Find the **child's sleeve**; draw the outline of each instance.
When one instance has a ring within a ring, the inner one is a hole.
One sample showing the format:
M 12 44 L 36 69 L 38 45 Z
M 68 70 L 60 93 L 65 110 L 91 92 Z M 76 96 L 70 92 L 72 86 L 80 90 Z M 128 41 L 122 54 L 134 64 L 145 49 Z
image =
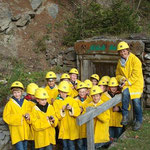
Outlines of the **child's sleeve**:
M 31 114 L 31 118 L 29 119 L 31 119 L 31 123 L 35 131 L 39 131 L 49 128 L 51 125 L 49 120 L 48 120 L 47 116 L 41 114 L 37 114 L 36 110 L 34 108 Z
M 97 116 L 97 119 L 103 123 L 108 122 L 110 119 L 110 110 L 107 110 L 101 114 Z
M 23 119 L 24 119 L 22 114 L 18 113 L 14 113 L 12 112 L 12 108 L 11 103 L 8 102 L 5 107 L 3 113 L 3 120 L 9 125 L 19 126 L 22 125 Z
M 70 116 L 77 117 L 80 115 L 81 111 L 78 103 L 74 100 L 73 99 L 72 107 L 72 111 L 69 111 Z
M 57 120 L 62 120 L 63 118 L 64 115 L 65 117 L 65 112 L 63 113 L 61 108 L 60 110 L 60 107 L 58 103 L 57 104 L 57 99 L 55 102 L 54 100 L 53 106 L 55 111 L 56 117 L 59 119 Z M 62 114 L 63 114 L 63 115 L 62 116 Z
M 55 120 L 54 123 L 51 122 L 52 127 L 56 127 L 58 123 L 58 119 L 57 119 L 55 111 L 52 105 L 50 107 L 51 112 L 51 116 L 53 116 Z

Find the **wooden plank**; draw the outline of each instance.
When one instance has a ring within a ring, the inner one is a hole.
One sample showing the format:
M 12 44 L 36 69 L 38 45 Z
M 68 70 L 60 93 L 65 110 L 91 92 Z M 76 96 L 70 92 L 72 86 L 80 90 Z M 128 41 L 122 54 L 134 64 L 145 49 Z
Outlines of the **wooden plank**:
M 88 121 L 86 125 L 87 133 L 87 146 L 88 150 L 95 150 L 94 139 L 94 120 L 92 119 Z M 87 108 L 87 112 L 91 111 L 93 108 L 89 107 Z
M 117 95 L 108 101 L 99 106 L 95 108 L 94 108 L 88 112 L 86 112 L 86 113 L 82 115 L 77 118 L 77 124 L 80 125 L 81 125 L 89 121 L 90 120 L 91 120 L 103 112 L 112 107 L 116 105 L 121 102 L 122 96 L 122 94 L 119 94 Z
M 100 39 L 92 40 L 94 39 L 91 39 L 87 40 L 81 40 L 76 42 L 74 46 L 75 50 L 78 55 L 81 54 L 81 55 L 88 54 L 116 54 L 116 55 L 118 54 L 117 50 L 117 46 L 120 41 L 123 41 L 120 39 L 113 40 L 111 39 Z M 137 55 L 140 55 L 144 50 L 144 45 L 143 41 L 139 40 L 123 40 L 126 41 L 129 45 L 131 53 L 132 52 Z

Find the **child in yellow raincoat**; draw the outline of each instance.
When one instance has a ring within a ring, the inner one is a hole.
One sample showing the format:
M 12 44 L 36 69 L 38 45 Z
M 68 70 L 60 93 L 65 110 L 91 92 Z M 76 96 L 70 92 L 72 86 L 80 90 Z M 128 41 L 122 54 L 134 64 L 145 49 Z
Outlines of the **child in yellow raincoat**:
M 101 88 L 103 91 L 103 93 L 107 91 L 108 89 L 108 85 L 110 78 L 109 76 L 103 76 L 99 82 L 98 84 Z
M 76 89 L 78 83 L 82 82 L 81 81 L 77 79 L 79 74 L 78 70 L 76 68 L 72 68 L 72 70 L 71 68 L 69 72 L 70 78 L 71 87 L 73 91 L 72 97 L 74 97 L 78 95 L 78 93 Z
M 63 73 L 61 76 L 60 81 L 67 81 L 69 84 L 70 88 L 69 89 L 69 93 L 67 95 L 71 96 L 69 97 L 74 97 L 75 93 L 74 95 L 74 89 L 72 88 L 73 86 L 71 82 L 70 81 L 70 75 L 66 73 Z
M 81 111 L 81 115 L 85 113 L 86 111 L 86 107 L 88 103 L 86 101 L 87 97 L 88 99 L 87 90 L 87 86 L 84 82 L 80 82 L 77 86 L 78 93 L 79 93 L 77 97 L 75 97 L 75 99 L 78 103 L 80 107 Z M 77 140 L 77 142 L 79 149 L 83 150 L 87 150 L 87 141 L 86 137 L 87 139 L 86 130 L 86 124 L 81 125 L 83 126 L 79 126 L 79 134 L 80 138 L 81 139 Z
M 47 92 L 49 96 L 48 100 L 47 98 L 48 103 L 53 105 L 53 103 L 56 98 L 58 94 L 58 88 L 56 84 L 56 78 L 57 78 L 56 74 L 52 71 L 51 71 L 46 74 L 47 86 L 46 85 L 45 89 Z
M 29 83 L 31 84 L 28 84 L 26 91 L 27 95 L 25 97 L 26 101 L 27 99 L 29 103 L 29 112 L 27 113 L 31 113 L 33 108 L 37 103 L 36 99 L 35 98 L 35 91 L 37 90 L 38 86 L 38 85 L 34 83 Z M 31 150 L 34 150 L 35 149 L 34 138 L 34 134 L 32 126 L 30 126 L 31 128 L 32 136 L 33 134 L 31 141 L 29 141 L 29 146 L 30 144 L 31 142 Z
M 59 97 L 55 100 L 53 105 L 55 109 L 57 118 L 59 119 L 59 139 L 62 139 L 63 145 L 63 150 L 75 150 L 75 140 L 78 139 L 79 139 L 79 127 L 76 122 L 76 117 L 78 117 L 79 116 L 81 112 L 78 103 L 71 97 L 67 96 L 67 94 L 69 91 L 69 83 L 66 81 L 61 81 L 58 87 L 59 93 Z
M 28 119 L 27 113 L 28 113 L 29 104 L 27 100 L 25 98 L 24 100 L 23 93 L 24 87 L 22 83 L 18 81 L 14 81 L 11 86 L 11 90 L 13 95 L 9 100 L 4 109 L 3 114 L 3 120 L 7 123 L 9 127 L 12 144 L 13 145 L 15 145 L 16 150 L 27 150 L 27 140 L 30 140 L 31 138 L 30 132 L 31 133 L 29 125 L 26 120 Z
M 121 120 L 122 120 L 122 116 L 121 109 L 122 103 L 120 103 L 115 106 L 109 109 L 110 111 L 110 116 L 109 129 L 110 137 L 112 140 L 118 138 L 119 138 L 120 134 L 121 135 L 123 131 L 123 125 L 120 124 Z M 106 102 L 107 101 L 114 97 L 117 93 L 118 94 L 122 92 L 120 91 L 118 86 L 119 86 L 118 82 L 115 77 L 112 77 L 109 82 L 108 85 L 109 87 L 107 92 L 103 93 L 102 98 L 101 96 L 102 101 Z
M 98 74 L 92 74 L 90 78 L 91 82 L 92 82 L 93 86 L 95 85 L 99 85 L 98 84 L 100 78 Z
M 52 150 L 52 145 L 54 145 L 56 144 L 55 133 L 55 127 L 57 126 L 58 120 L 56 116 L 55 117 L 55 112 L 53 106 L 49 104 L 48 105 L 47 98 L 49 97 L 48 94 L 44 88 L 38 88 L 35 93 L 35 96 L 38 103 L 34 107 L 30 116 L 30 122 L 28 122 L 32 125 L 34 132 L 35 148 L 39 150 Z
M 104 146 L 108 146 L 110 144 L 109 131 L 109 124 L 110 116 L 110 112 L 111 111 L 107 110 L 106 111 L 102 113 L 96 117 L 94 119 L 94 138 L 95 148 L 98 148 Z M 101 99 L 101 93 L 103 92 L 101 88 L 98 86 L 93 86 L 91 90 L 92 102 L 88 104 L 88 107 L 96 107 L 103 104 L 103 101 Z

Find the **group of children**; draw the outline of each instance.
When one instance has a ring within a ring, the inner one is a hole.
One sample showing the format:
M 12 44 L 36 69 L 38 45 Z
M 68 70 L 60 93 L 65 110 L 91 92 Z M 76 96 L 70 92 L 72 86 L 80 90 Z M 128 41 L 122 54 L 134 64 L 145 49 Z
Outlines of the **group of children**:
M 27 87 L 26 91 L 27 95 L 23 98 L 24 88 L 22 83 L 18 81 L 13 82 L 11 86 L 12 96 L 9 100 L 4 109 L 3 116 L 3 120 L 8 124 L 10 132 L 12 144 L 16 146 L 16 150 L 27 150 L 27 145 L 28 141 L 30 141 L 32 149 L 45 150 L 52 150 L 54 145 L 56 144 L 56 139 L 62 139 L 63 150 L 75 150 L 76 148 L 79 150 L 86 150 L 87 148 L 86 124 L 81 125 L 83 126 L 78 126 L 76 120 L 77 117 L 85 113 L 87 107 L 96 107 L 109 100 L 117 94 L 120 93 L 119 86 L 118 82 L 115 77 L 103 76 L 100 80 L 99 75 L 95 74 L 91 75 L 90 79 L 88 79 L 82 82 L 77 79 L 79 74 L 77 68 L 72 68 L 67 75 L 67 73 L 62 74 L 59 85 L 56 85 L 56 74 L 51 71 L 46 74 L 46 78 L 47 84 L 45 88 L 38 87 L 38 85 L 34 83 L 30 83 Z M 106 111 L 94 118 L 94 140 L 96 148 L 110 145 L 112 140 L 119 137 L 123 131 L 123 127 L 120 123 L 122 119 L 121 108 L 121 103 Z

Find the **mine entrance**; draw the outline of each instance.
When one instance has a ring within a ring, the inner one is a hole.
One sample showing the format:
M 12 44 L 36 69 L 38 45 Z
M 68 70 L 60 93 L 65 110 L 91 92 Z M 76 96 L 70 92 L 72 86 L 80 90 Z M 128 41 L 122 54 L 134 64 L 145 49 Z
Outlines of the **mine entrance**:
M 111 76 L 109 77 L 114 77 L 115 76 L 116 66 L 117 68 L 117 63 L 115 62 L 108 63 L 110 62 L 106 63 L 108 62 L 97 62 L 95 63 L 94 63 L 96 71 L 97 74 L 101 77 L 107 75 Z

